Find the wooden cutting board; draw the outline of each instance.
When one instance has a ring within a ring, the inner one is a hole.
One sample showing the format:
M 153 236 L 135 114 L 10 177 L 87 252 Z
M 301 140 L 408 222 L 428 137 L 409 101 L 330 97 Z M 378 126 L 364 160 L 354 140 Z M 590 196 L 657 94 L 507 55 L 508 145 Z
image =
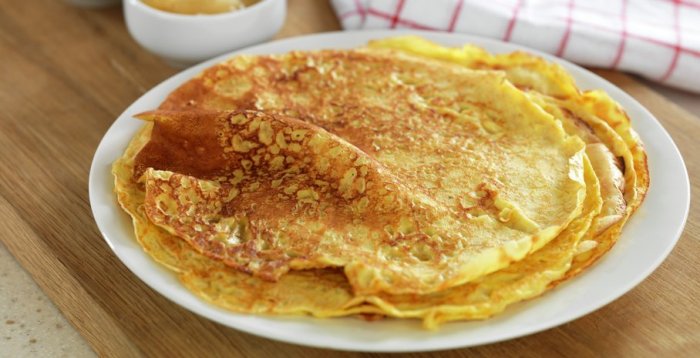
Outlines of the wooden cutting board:
M 178 71 L 137 46 L 125 30 L 120 8 L 82 11 L 55 0 L 16 1 L 0 0 L 0 184 L 0 238 L 100 356 L 192 356 L 206 353 L 213 356 L 380 356 L 375 354 L 333 352 L 280 343 L 242 333 L 198 317 L 149 289 L 122 265 L 99 234 L 89 210 L 87 182 L 90 164 L 96 145 L 113 121 L 129 104 L 154 85 Z M 695 299 L 700 296 L 700 266 L 696 263 L 700 253 L 700 216 L 696 199 L 683 237 L 669 258 L 650 278 L 617 301 L 581 319 L 535 335 L 498 344 L 440 353 L 449 357 L 516 355 L 618 356 L 689 354 L 700 351 L 700 314 Z M 678 108 L 627 75 L 600 70 L 598 73 L 624 89 L 652 111 L 672 135 L 684 155 L 695 191 L 700 170 L 700 120 Z M 280 37 L 338 29 L 338 24 L 326 1 L 289 0 L 289 17 Z

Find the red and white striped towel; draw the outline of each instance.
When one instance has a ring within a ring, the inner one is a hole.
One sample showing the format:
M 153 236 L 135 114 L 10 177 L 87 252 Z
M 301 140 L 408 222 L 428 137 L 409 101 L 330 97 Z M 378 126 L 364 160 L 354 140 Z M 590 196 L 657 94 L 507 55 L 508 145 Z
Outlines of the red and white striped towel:
M 516 43 L 556 55 L 586 66 L 617 69 L 639 74 L 647 78 L 669 85 L 700 93 L 700 0 L 429 0 L 331 0 L 344 29 L 369 29 L 408 28 L 474 34 Z

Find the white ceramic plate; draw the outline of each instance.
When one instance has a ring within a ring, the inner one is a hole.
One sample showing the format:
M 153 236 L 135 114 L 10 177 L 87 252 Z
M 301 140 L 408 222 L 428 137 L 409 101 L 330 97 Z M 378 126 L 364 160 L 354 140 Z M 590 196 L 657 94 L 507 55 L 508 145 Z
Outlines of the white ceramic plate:
M 169 299 L 196 313 L 227 326 L 264 337 L 304 345 L 345 350 L 395 352 L 436 350 L 472 346 L 505 340 L 537 332 L 568 322 L 591 312 L 611 302 L 630 290 L 652 273 L 671 251 L 681 234 L 688 214 L 690 195 L 688 176 L 681 156 L 669 135 L 654 117 L 634 99 L 607 81 L 573 64 L 519 46 L 481 38 L 455 34 L 410 31 L 450 47 L 472 42 L 496 53 L 524 50 L 538 54 L 562 65 L 575 77 L 580 87 L 587 89 L 602 88 L 625 107 L 648 150 L 651 186 L 645 201 L 627 225 L 618 243 L 604 258 L 585 273 L 539 298 L 510 307 L 505 313 L 485 321 L 446 324 L 437 332 L 424 331 L 417 320 L 390 320 L 367 322 L 354 318 L 323 319 L 305 318 L 276 318 L 236 314 L 218 308 L 199 299 L 180 284 L 175 276 L 148 257 L 135 241 L 129 217 L 117 206 L 109 167 L 123 152 L 128 142 L 143 123 L 132 118 L 133 114 L 156 108 L 170 92 L 205 68 L 232 55 L 226 55 L 203 63 L 177 74 L 146 93 L 120 115 L 102 139 L 93 160 L 89 181 L 90 201 L 94 217 L 104 237 L 115 253 L 131 271 L 151 287 Z M 348 48 L 360 46 L 372 39 L 399 35 L 395 30 L 327 33 L 281 40 L 241 50 L 235 53 L 259 54 L 282 53 L 294 50 L 310 50 L 326 48 Z

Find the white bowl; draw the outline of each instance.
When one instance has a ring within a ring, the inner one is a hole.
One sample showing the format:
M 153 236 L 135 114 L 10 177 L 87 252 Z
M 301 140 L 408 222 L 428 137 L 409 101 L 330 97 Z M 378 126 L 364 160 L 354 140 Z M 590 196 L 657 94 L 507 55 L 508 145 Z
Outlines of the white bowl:
M 217 14 L 186 15 L 167 12 L 150 7 L 139 0 L 124 0 L 124 13 L 127 27 L 131 35 L 141 46 L 175 64 L 180 65 L 193 64 L 233 50 L 268 40 L 276 34 L 284 23 L 286 12 L 286 0 L 263 0 L 247 8 L 229 12 Z

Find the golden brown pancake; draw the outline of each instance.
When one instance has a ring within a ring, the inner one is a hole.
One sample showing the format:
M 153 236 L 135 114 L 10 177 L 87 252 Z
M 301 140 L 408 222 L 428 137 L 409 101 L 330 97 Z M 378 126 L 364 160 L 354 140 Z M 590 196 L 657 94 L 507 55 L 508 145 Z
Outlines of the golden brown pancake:
M 257 109 L 272 114 L 288 114 L 347 142 L 356 152 L 347 156 L 362 162 L 342 164 L 343 172 L 329 165 L 334 180 L 345 178 L 354 187 L 342 195 L 355 216 L 339 215 L 346 221 L 318 224 L 324 235 L 312 234 L 306 250 L 285 252 L 285 246 L 301 240 L 282 238 L 283 245 L 271 245 L 277 232 L 260 239 L 275 252 L 275 258 L 254 249 L 253 262 L 238 254 L 236 267 L 273 280 L 288 270 L 333 266 L 343 267 L 356 292 L 426 293 L 461 284 L 508 265 L 547 243 L 580 212 L 584 191 L 581 181 L 581 145 L 577 138 L 567 137 L 554 120 L 496 72 L 475 71 L 382 49 L 293 53 L 277 56 L 239 56 L 207 70 L 172 93 L 160 108 L 172 110 L 222 110 Z M 304 155 L 305 151 L 293 152 L 280 146 L 289 143 L 298 148 L 287 133 L 282 143 L 277 143 L 277 133 L 265 144 L 252 126 L 242 145 L 251 145 L 248 161 L 256 165 L 255 155 L 279 156 L 272 151 L 285 150 L 284 156 Z M 387 203 L 367 201 L 363 193 L 354 191 L 369 185 L 364 171 L 382 178 L 371 186 L 379 192 L 394 190 L 384 196 Z M 388 218 L 380 212 L 394 210 L 396 204 L 416 207 L 416 213 Z M 286 191 L 310 190 L 319 195 L 316 187 L 296 188 L 285 182 Z M 244 215 L 262 215 L 269 202 Z M 309 256 L 320 241 L 329 247 Z M 303 218 L 315 224 L 319 210 Z M 345 233 L 353 231 L 355 239 L 348 245 Z M 391 181 L 397 190 L 376 186 Z M 169 170 L 155 163 L 148 163 L 156 169 Z M 325 210 L 337 210 L 337 206 L 329 205 Z M 497 218 L 502 211 L 508 219 Z M 373 242 L 368 247 L 358 241 Z M 295 229 L 282 235 L 294 235 Z M 315 171 L 327 169 L 322 164 Z
M 114 166 L 119 202 L 133 218 L 138 241 L 153 258 L 176 271 L 186 287 L 210 302 L 237 312 L 284 314 L 305 313 L 320 317 L 361 314 L 421 319 L 429 329 L 447 321 L 488 318 L 518 301 L 535 297 L 575 275 L 599 258 L 615 243 L 626 220 L 642 200 L 649 181 L 645 153 L 623 110 L 601 91 L 581 92 L 562 68 L 525 53 L 492 56 L 477 47 L 445 48 L 411 36 L 373 42 L 370 49 L 294 53 L 278 56 L 240 56 L 208 69 L 172 93 L 159 109 L 140 116 L 150 122 Z M 565 164 L 569 166 L 569 185 L 553 190 L 552 182 L 566 183 Z M 550 209 L 540 203 L 556 202 Z

